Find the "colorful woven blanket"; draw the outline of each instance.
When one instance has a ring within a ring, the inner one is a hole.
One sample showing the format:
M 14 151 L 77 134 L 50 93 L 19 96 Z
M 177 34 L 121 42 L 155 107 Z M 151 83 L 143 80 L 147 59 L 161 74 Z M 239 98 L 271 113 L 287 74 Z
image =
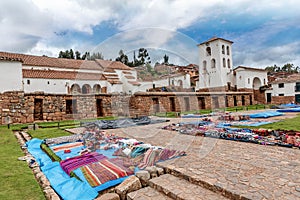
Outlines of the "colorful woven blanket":
M 63 170 L 69 175 L 70 175 L 70 172 L 78 168 L 88 164 L 91 163 L 97 162 L 103 159 L 106 159 L 107 157 L 103 155 L 96 152 L 93 152 L 70 158 L 67 159 L 60 162 L 60 164 Z
M 108 181 L 114 180 L 120 178 L 134 174 L 134 171 L 129 167 L 125 167 L 122 160 L 117 158 L 114 158 L 110 159 L 104 159 L 98 162 L 92 163 L 91 163 L 80 168 L 82 171 L 86 179 L 92 187 L 95 187 L 100 185 Z

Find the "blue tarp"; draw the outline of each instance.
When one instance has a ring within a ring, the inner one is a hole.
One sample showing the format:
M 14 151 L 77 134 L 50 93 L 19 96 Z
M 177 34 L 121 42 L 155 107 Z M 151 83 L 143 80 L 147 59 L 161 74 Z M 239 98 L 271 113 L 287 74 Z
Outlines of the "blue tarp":
M 297 108 L 293 108 L 283 109 L 277 110 L 277 112 L 300 112 L 300 107 L 295 107 Z
M 45 175 L 51 184 L 51 186 L 63 199 L 68 200 L 75 200 L 79 199 L 84 200 L 92 200 L 98 196 L 98 192 L 91 187 L 90 185 L 75 178 L 72 178 L 65 173 L 60 166 L 59 162 L 53 162 L 46 153 L 42 151 L 40 147 L 42 140 L 34 138 L 26 143 L 29 151 L 35 158 L 39 165 L 42 171 Z
M 181 118 L 201 118 L 206 117 L 206 115 L 202 115 L 192 114 L 187 114 L 185 115 L 181 115 Z
M 267 118 L 272 117 L 279 116 L 283 115 L 283 113 L 271 111 L 267 111 L 265 112 L 256 113 L 252 114 L 249 114 L 250 118 Z

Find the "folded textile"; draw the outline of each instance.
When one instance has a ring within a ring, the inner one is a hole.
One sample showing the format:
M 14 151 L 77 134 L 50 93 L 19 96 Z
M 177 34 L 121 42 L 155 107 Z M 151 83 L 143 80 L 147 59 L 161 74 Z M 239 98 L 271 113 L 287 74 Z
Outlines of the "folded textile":
M 81 142 L 74 142 L 72 143 L 67 143 L 62 145 L 51 147 L 51 148 L 54 152 L 63 151 L 68 149 L 77 148 L 75 147 L 80 147 L 82 146 L 83 148 L 83 143 Z
M 103 155 L 96 152 L 93 152 L 89 153 L 67 159 L 60 162 L 60 164 L 63 170 L 69 175 L 70 175 L 70 172 L 78 168 L 88 164 L 91 163 L 97 162 L 103 159 L 106 159 L 107 157 Z
M 159 157 L 158 156 L 161 151 L 160 149 L 155 150 L 151 148 L 149 149 L 145 152 L 144 157 L 142 161 L 138 166 L 140 169 L 143 169 L 147 167 L 148 166 L 153 166 L 159 159 Z
M 185 155 L 185 152 L 184 151 L 176 150 L 164 149 L 160 152 L 159 157 L 159 161 L 163 161 L 169 159 L 175 158 L 176 157 Z

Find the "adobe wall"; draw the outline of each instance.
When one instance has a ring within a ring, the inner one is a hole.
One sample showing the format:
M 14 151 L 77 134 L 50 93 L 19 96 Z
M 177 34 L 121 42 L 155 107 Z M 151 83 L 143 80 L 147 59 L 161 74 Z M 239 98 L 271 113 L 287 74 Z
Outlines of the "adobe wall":
M 182 92 L 176 93 L 169 92 L 137 93 L 133 95 L 102 94 L 94 95 L 61 95 L 38 93 L 25 94 L 22 92 L 7 92 L 0 95 L 0 124 L 15 123 L 32 123 L 36 121 L 56 121 L 70 119 L 78 120 L 82 119 L 95 118 L 102 116 L 117 116 L 132 117 L 150 115 L 159 112 L 172 112 L 197 111 L 201 109 L 201 99 L 203 99 L 203 109 L 215 109 L 234 106 L 234 99 L 236 99 L 237 106 L 245 105 L 250 105 L 250 98 L 253 97 L 253 93 L 233 92 L 228 93 L 222 92 L 216 92 L 206 93 L 192 92 L 186 93 Z M 40 102 L 38 110 L 37 102 Z M 70 113 L 70 107 L 72 107 L 72 111 Z
M 295 102 L 295 96 L 272 96 L 271 103 L 272 104 L 285 104 L 293 102 Z

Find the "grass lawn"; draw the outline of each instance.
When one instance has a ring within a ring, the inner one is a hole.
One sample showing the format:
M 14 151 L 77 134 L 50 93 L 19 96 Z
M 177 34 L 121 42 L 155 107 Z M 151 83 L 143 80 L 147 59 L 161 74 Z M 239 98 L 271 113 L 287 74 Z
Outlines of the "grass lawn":
M 294 118 L 286 119 L 282 121 L 277 122 L 270 124 L 263 125 L 258 127 L 258 128 L 262 128 L 278 130 L 278 129 L 283 130 L 291 130 L 300 131 L 300 122 L 299 124 L 300 118 L 300 114 Z
M 0 143 L 0 179 L 0 199 L 7 200 L 24 200 L 22 199 L 34 200 L 45 199 L 44 195 L 40 187 L 35 178 L 31 169 L 30 169 L 25 161 L 18 161 L 18 157 L 24 156 L 24 155 L 12 131 L 5 126 L 0 126 L 0 134 L 1 138 Z

